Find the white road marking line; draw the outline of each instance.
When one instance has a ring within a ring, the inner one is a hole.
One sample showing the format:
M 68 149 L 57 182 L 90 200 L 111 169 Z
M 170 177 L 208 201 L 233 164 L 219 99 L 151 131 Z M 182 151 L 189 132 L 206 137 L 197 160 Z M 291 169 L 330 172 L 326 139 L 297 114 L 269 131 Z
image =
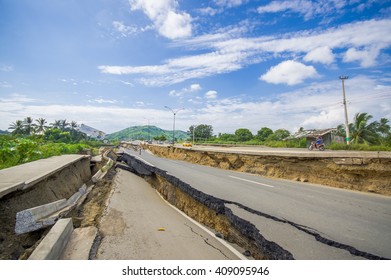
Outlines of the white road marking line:
M 261 183 L 254 181 L 249 180 L 242 178 L 237 177 L 229 175 L 229 177 L 239 180 L 245 181 L 251 183 L 260 185 L 271 188 L 273 188 L 275 187 L 267 184 Z
M 146 164 L 152 166 L 150 167 L 154 167 L 155 166 L 142 158 L 137 156 L 135 156 L 135 157 Z

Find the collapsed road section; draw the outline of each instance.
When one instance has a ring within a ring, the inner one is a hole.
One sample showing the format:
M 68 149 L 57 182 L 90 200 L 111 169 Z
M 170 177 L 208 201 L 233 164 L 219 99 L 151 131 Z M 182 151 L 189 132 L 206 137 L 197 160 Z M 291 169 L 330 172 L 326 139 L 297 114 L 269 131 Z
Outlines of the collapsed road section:
M 284 180 L 274 180 L 246 174 L 192 164 L 181 161 L 163 159 L 142 151 L 142 155 L 127 149 L 122 158 L 133 172 L 144 177 L 171 203 L 193 218 L 213 228 L 228 240 L 241 244 L 242 240 L 253 240 L 243 247 L 253 245 L 251 253 L 257 252 L 259 258 L 273 258 L 314 259 L 389 259 L 391 254 L 388 235 L 391 225 L 388 219 L 391 213 L 389 197 L 346 191 L 303 183 Z M 281 255 L 274 255 L 276 249 L 285 252 Z M 229 239 L 238 235 L 237 239 Z
M 195 147 L 191 148 L 179 147 L 168 147 L 160 145 L 146 145 L 145 148 L 149 150 L 155 155 L 176 160 L 181 160 L 202 165 L 255 174 L 268 177 L 281 178 L 290 180 L 320 184 L 340 188 L 381 194 L 386 195 L 391 195 L 391 152 L 351 152 L 347 153 L 339 151 L 326 151 L 321 153 L 305 151 L 281 151 L 277 149 L 270 149 L 266 151 L 258 152 L 246 150 L 234 150 L 236 148 L 220 150 L 216 148 L 207 150 L 203 147 Z M 124 143 L 125 148 L 133 145 Z
M 127 167 L 121 167 L 143 177 L 170 203 L 193 219 L 211 228 L 216 231 L 218 235 L 230 242 L 237 244 L 241 247 L 246 249 L 246 253 L 256 259 L 271 259 L 269 260 L 283 259 L 288 260 L 293 258 L 292 254 L 282 248 L 276 243 L 266 240 L 252 224 L 245 220 L 235 215 L 229 208 L 225 206 L 225 201 L 215 197 L 206 194 L 193 188 L 188 184 L 162 170 L 151 165 L 141 159 L 124 152 L 117 160 L 127 163 Z

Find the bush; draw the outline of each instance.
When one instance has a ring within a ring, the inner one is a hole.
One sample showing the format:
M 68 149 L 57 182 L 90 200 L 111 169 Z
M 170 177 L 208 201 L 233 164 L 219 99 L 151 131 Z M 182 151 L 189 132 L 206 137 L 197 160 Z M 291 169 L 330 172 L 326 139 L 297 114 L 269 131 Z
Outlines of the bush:
M 78 154 L 83 152 L 86 150 L 91 149 L 90 145 L 82 143 L 71 144 L 61 143 L 45 142 L 42 137 L 34 136 L 24 138 L 20 137 L 5 135 L 0 135 L 0 169 L 11 167 L 20 164 L 36 160 L 64 154 Z M 97 146 L 96 140 L 93 144 Z
M 326 148 L 328 148 L 332 150 L 348 150 L 367 151 L 391 151 L 391 147 L 383 146 L 377 146 L 365 144 L 350 144 L 350 145 L 339 143 L 333 143 Z

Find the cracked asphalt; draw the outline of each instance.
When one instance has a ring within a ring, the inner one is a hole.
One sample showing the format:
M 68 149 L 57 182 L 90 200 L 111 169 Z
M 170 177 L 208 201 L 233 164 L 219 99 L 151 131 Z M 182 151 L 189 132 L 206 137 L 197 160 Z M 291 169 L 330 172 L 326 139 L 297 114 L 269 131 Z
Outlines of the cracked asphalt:
M 223 200 L 235 215 L 254 224 L 262 235 L 268 240 L 273 241 L 291 253 L 295 259 L 335 259 L 391 259 L 391 241 L 389 232 L 391 232 L 391 198 L 386 196 L 371 194 L 339 189 L 313 184 L 274 179 L 243 173 L 196 165 L 181 161 L 159 158 L 145 152 L 138 156 L 148 163 L 166 171 L 198 190 Z M 132 154 L 131 149 L 125 152 Z
M 143 179 L 129 172 L 119 169 L 114 181 L 114 187 L 105 213 L 102 218 L 99 230 L 104 236 L 97 252 L 96 259 L 107 260 L 202 260 L 213 259 L 217 260 L 238 259 L 239 251 L 235 253 L 222 244 L 215 236 L 210 234 L 174 209 L 164 201 L 152 187 Z

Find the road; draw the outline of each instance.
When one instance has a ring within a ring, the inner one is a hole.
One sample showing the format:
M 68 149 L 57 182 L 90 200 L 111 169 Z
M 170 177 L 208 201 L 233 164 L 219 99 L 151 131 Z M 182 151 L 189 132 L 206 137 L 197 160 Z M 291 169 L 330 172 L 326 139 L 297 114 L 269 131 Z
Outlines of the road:
M 210 232 L 187 217 L 160 197 L 158 193 L 143 179 L 127 171 L 119 170 L 114 180 L 114 190 L 110 198 L 106 212 L 100 223 L 100 230 L 104 236 L 96 256 L 97 259 L 112 260 L 200 260 L 214 259 L 216 260 L 245 259 L 243 255 L 224 241 L 216 237 Z
M 296 259 L 347 259 L 374 258 L 378 257 L 391 259 L 391 197 L 332 188 L 323 186 L 277 179 L 266 178 L 259 176 L 192 164 L 181 161 L 170 160 L 154 156 L 146 152 L 139 155 L 130 150 L 126 151 L 140 157 L 149 163 L 164 170 L 203 192 L 234 203 L 227 204 L 235 214 L 246 219 L 255 225 L 266 238 L 277 243 L 285 249 L 291 252 Z M 270 215 L 273 219 L 267 218 L 262 214 Z M 237 205 L 246 206 L 247 211 Z
M 179 148 L 204 151 L 210 151 L 232 153 L 246 154 L 259 155 L 257 154 L 266 155 L 281 155 L 285 156 L 308 157 L 308 156 L 315 157 L 325 157 L 346 158 L 344 157 L 353 158 L 391 158 L 391 152 L 387 151 L 360 151 L 332 150 L 328 150 L 326 146 L 326 151 L 320 151 L 316 150 L 310 151 L 304 148 L 272 148 L 264 146 L 233 146 L 229 147 L 221 146 L 208 146 L 198 145 L 191 147 L 184 147 L 179 144 L 174 145 Z

